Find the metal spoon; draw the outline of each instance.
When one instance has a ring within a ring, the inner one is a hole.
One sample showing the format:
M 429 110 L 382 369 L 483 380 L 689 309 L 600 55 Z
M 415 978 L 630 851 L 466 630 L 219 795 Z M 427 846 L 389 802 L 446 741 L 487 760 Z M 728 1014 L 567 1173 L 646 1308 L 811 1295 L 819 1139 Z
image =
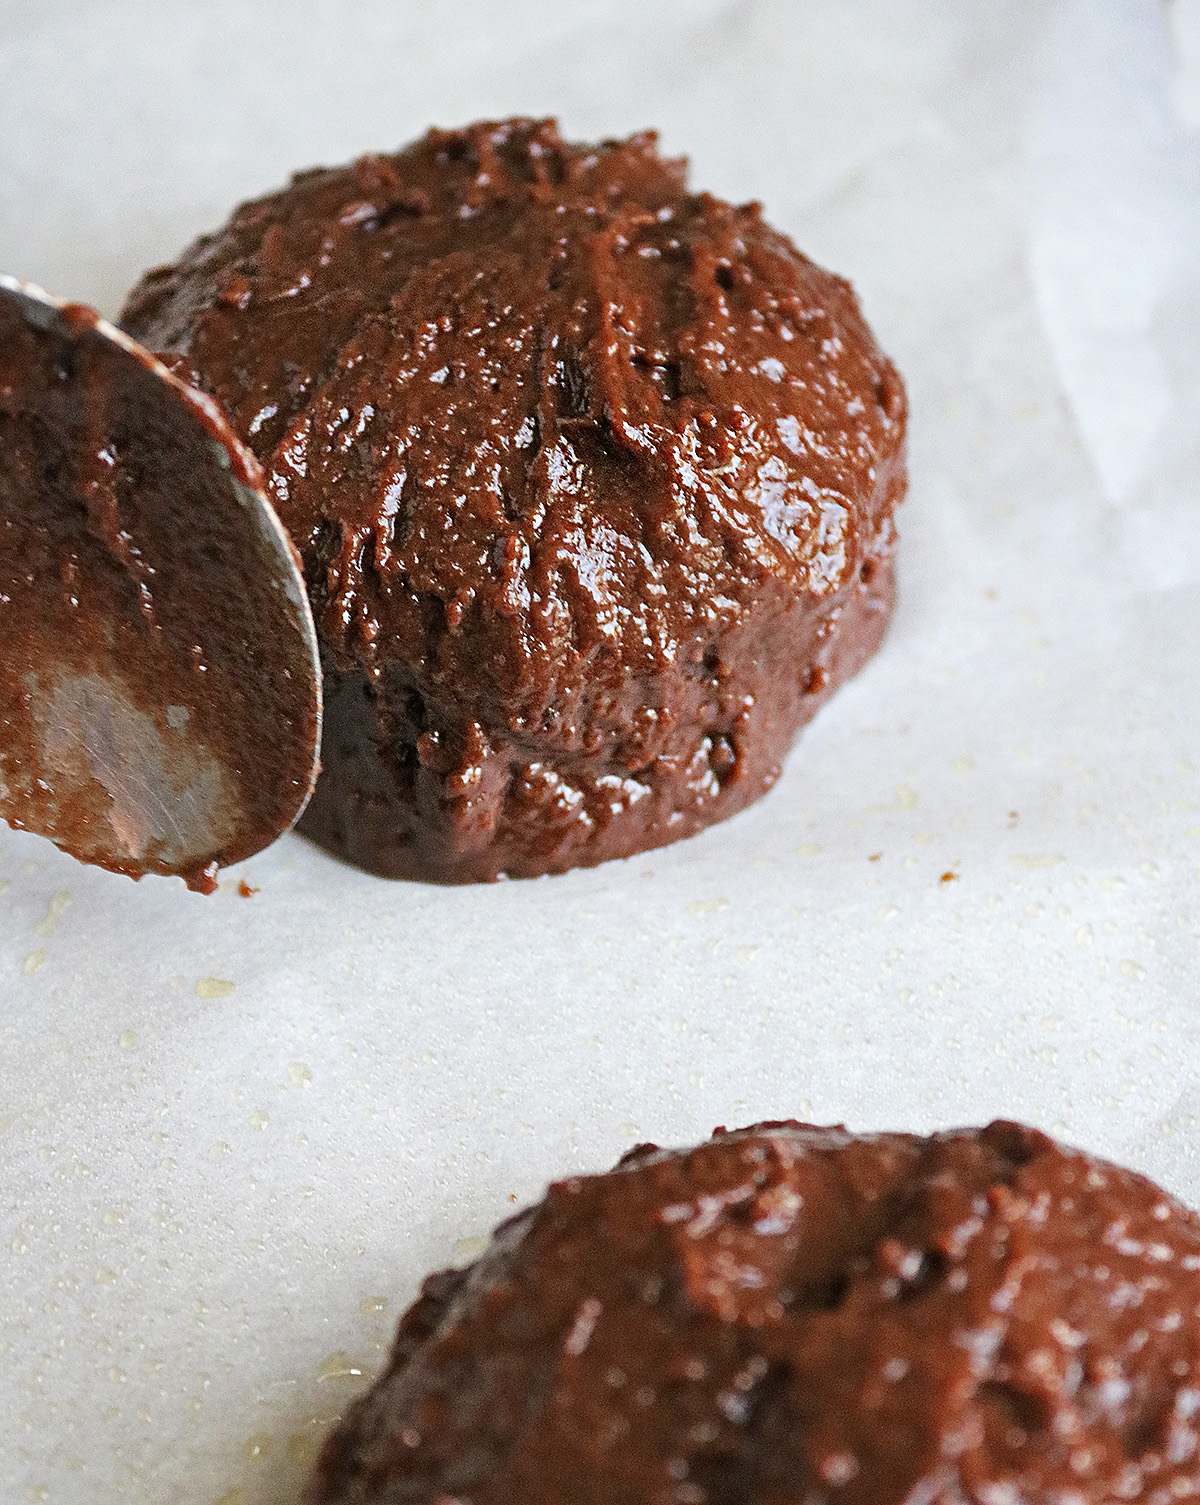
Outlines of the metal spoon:
M 315 632 L 298 558 L 264 491 L 261 471 L 212 400 L 176 378 L 152 355 L 89 308 L 58 301 L 31 284 L 0 275 L 0 814 L 10 825 L 42 833 L 81 860 L 137 877 L 149 872 L 182 876 L 192 887 L 211 891 L 217 868 L 257 853 L 294 824 L 309 798 L 319 766 L 321 675 Z

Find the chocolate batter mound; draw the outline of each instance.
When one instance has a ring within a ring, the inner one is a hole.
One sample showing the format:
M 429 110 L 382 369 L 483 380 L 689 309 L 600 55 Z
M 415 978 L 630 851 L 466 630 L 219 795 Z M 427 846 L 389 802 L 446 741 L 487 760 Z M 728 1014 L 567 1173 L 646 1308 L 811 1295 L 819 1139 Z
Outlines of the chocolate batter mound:
M 903 1134 L 862 1135 L 792 1123 L 758 1124 L 683 1153 L 638 1147 L 613 1172 L 554 1184 L 542 1203 L 500 1226 L 488 1252 L 471 1267 L 434 1276 L 402 1321 L 388 1368 L 327 1441 L 308 1499 L 315 1505 L 894 1505 L 1113 1505 L 1119 1501 L 1168 1502 L 1200 1495 L 1200 1219 L 1144 1178 L 1060 1145 L 1031 1128 L 1003 1122 L 921 1138 Z
M 898 375 L 873 341 L 849 284 L 817 267 L 763 221 L 758 204 L 735 207 L 686 188 L 684 162 L 659 158 L 652 133 L 593 146 L 564 143 L 552 122 L 516 120 L 432 133 L 400 153 L 301 174 L 284 190 L 241 207 L 223 229 L 196 242 L 175 266 L 152 271 L 131 295 L 122 322 L 218 398 L 267 471 L 272 499 L 304 558 L 326 672 L 323 772 L 301 828 L 336 853 L 386 876 L 458 881 L 534 875 L 624 855 L 687 835 L 746 806 L 773 783 L 798 727 L 878 648 L 893 599 L 892 512 L 904 492 L 905 397 Z

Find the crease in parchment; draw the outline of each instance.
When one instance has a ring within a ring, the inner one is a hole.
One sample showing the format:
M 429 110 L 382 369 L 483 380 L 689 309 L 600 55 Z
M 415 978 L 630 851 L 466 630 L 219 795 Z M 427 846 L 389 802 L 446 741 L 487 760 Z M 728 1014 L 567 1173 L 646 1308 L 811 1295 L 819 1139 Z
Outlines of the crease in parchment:
M 1028 253 L 1037 306 L 1069 402 L 1109 502 L 1128 504 L 1153 468 L 1179 400 L 1155 333 L 1155 317 L 1192 258 L 1189 243 L 1200 207 L 1200 174 L 1193 143 L 1169 104 L 1173 63 L 1165 10 L 1157 0 L 1062 0 L 1048 22 L 1043 45 L 1041 75 L 1026 127 L 1031 196 Z

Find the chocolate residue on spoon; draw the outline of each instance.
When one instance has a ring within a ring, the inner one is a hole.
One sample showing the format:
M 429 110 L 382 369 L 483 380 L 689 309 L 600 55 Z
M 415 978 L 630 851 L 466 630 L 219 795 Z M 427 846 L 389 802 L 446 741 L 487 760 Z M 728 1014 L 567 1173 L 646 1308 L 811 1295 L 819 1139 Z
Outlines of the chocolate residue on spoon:
M 182 876 L 191 888 L 211 892 L 217 869 L 258 852 L 294 824 L 309 797 L 319 766 L 322 679 L 312 618 L 296 553 L 263 492 L 261 468 L 228 427 L 216 404 L 175 377 L 159 361 L 88 308 L 58 302 L 30 284 L 0 276 L 0 814 L 10 825 L 42 833 L 78 858 L 137 878 L 149 872 Z

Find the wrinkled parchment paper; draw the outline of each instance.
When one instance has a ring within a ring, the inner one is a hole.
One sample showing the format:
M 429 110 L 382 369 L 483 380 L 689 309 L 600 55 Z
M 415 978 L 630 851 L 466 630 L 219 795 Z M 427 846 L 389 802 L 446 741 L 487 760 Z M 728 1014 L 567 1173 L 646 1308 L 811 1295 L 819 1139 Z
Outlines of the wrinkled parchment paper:
M 912 394 L 911 496 L 902 514 L 901 605 L 884 651 L 803 736 L 775 793 L 740 818 L 675 848 L 565 878 L 462 891 L 386 884 L 341 867 L 295 837 L 229 875 L 215 899 L 83 869 L 35 838 L 0 832 L 0 1499 L 72 1505 L 292 1502 L 323 1430 L 378 1366 L 395 1320 L 427 1270 L 470 1257 L 492 1224 L 560 1172 L 604 1167 L 636 1139 L 683 1142 L 767 1115 L 922 1129 L 1013 1114 L 1132 1164 L 1200 1201 L 1200 121 L 1199 0 L 880 0 L 494 0 L 490 3 L 0 0 L 0 265 L 114 313 L 133 278 L 295 167 L 400 144 L 429 125 L 509 112 L 556 113 L 578 138 L 659 125 L 667 151 L 691 153 L 695 182 L 734 199 L 757 197 L 810 254 L 851 276 Z

